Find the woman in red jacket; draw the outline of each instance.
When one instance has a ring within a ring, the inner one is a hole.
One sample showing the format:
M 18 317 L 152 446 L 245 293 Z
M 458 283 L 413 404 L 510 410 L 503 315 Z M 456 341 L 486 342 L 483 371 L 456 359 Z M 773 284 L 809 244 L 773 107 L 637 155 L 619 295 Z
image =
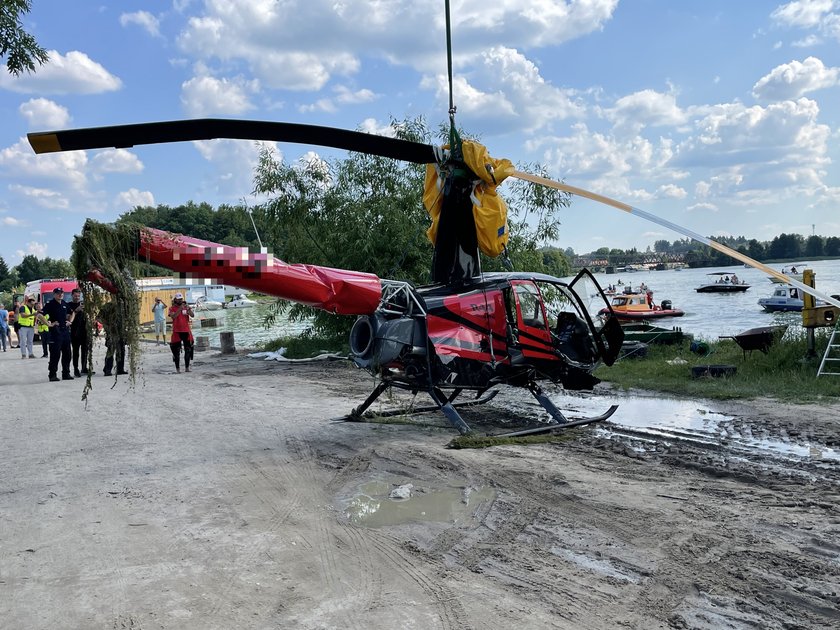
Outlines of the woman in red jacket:
M 172 333 L 170 345 L 177 373 L 180 373 L 180 362 L 181 346 L 184 346 L 184 357 L 185 371 L 190 373 L 190 364 L 193 354 L 193 336 L 191 330 L 190 318 L 195 317 L 192 309 L 185 301 L 182 293 L 176 293 L 167 314 L 172 322 Z

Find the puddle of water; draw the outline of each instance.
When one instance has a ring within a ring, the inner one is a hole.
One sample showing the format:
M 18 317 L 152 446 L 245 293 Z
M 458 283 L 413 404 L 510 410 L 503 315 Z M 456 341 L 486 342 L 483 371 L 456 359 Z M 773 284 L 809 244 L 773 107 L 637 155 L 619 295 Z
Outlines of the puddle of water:
M 439 522 L 456 523 L 471 519 L 476 511 L 482 504 L 490 502 L 495 498 L 495 492 L 489 488 L 457 488 L 451 487 L 431 489 L 426 489 L 414 486 L 408 499 L 389 498 L 391 491 L 399 485 L 381 481 L 370 481 L 360 486 L 357 492 L 349 501 L 345 508 L 345 514 L 351 523 L 371 527 L 378 527 L 417 522 Z
M 599 431 L 606 435 L 625 428 L 661 441 L 680 440 L 721 447 L 736 451 L 763 452 L 776 457 L 798 458 L 828 461 L 840 461 L 840 450 L 819 444 L 799 444 L 777 439 L 759 438 L 749 435 L 732 435 L 726 425 L 734 418 L 698 406 L 698 401 L 662 398 L 621 397 L 617 398 L 569 396 L 556 393 L 551 399 L 568 416 L 588 416 L 601 414 L 607 406 L 614 402 L 619 403 L 619 409 L 608 421 L 595 425 Z M 544 413 L 538 403 L 519 399 L 512 406 L 528 409 L 532 415 Z

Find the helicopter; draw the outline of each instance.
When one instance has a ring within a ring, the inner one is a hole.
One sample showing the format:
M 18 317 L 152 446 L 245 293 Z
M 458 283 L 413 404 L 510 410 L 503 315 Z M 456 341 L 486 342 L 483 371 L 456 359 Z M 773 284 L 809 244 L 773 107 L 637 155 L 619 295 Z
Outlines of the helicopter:
M 446 25 L 449 84 L 449 143 L 444 147 L 343 129 L 294 123 L 220 119 L 196 119 L 29 133 L 28 140 L 36 153 L 43 153 L 223 138 L 296 143 L 354 151 L 426 165 L 425 204 L 433 220 L 429 235 L 434 244 L 430 285 L 420 286 L 354 271 L 287 263 L 265 254 L 143 228 L 136 249 L 151 262 L 188 276 L 206 277 L 336 313 L 358 316 L 350 332 L 351 360 L 377 377 L 378 383 L 368 398 L 347 416 L 358 420 L 381 394 L 393 387 L 428 394 L 453 427 L 463 434 L 472 431 L 457 409 L 487 402 L 502 384 L 526 388 L 549 414 L 549 422 L 535 431 L 563 429 L 608 419 L 618 408 L 614 405 L 597 417 L 567 418 L 546 395 L 539 383 L 548 381 L 572 390 L 591 390 L 599 381 L 592 373 L 600 364 L 612 365 L 620 353 L 624 332 L 593 275 L 585 268 L 569 283 L 548 275 L 522 272 L 482 273 L 479 251 L 494 257 L 504 252 L 507 239 L 506 210 L 495 190 L 506 178 L 513 177 L 597 201 L 669 228 L 839 307 L 836 301 L 720 243 L 630 205 L 581 188 L 516 170 L 509 161 L 493 159 L 480 144 L 461 139 L 455 126 L 449 5 L 446 1 Z M 577 286 L 592 281 L 606 308 L 603 318 L 593 318 Z M 465 390 L 476 394 L 473 400 L 457 401 Z M 109 282 L 92 269 L 93 277 L 106 288 Z
M 617 410 L 616 404 L 597 417 L 567 418 L 538 385 L 547 379 L 570 390 L 590 390 L 600 381 L 591 374 L 601 362 L 612 365 L 621 349 L 623 333 L 617 318 L 594 318 L 576 286 L 587 281 L 599 286 L 589 270 L 582 270 L 570 283 L 546 274 L 515 272 L 489 273 L 417 287 L 406 281 L 382 279 L 373 274 L 313 265 L 285 263 L 271 255 L 144 227 L 139 230 L 136 246 L 137 258 L 175 271 L 187 278 L 212 278 L 215 283 L 230 284 L 339 314 L 358 316 L 350 331 L 350 357 L 354 364 L 376 376 L 379 381 L 371 395 L 344 419 L 358 420 L 378 397 L 391 387 L 429 394 L 435 406 L 416 409 L 416 413 L 439 408 L 452 426 L 464 435 L 472 430 L 457 409 L 489 402 L 498 392 L 497 384 L 527 388 L 548 413 L 549 422 L 528 432 L 538 432 L 583 425 L 606 419 Z M 116 287 L 94 267 L 87 279 L 114 293 Z M 456 399 L 465 391 L 475 392 L 475 398 L 457 403 Z M 380 416 L 393 415 L 397 410 L 380 412 Z

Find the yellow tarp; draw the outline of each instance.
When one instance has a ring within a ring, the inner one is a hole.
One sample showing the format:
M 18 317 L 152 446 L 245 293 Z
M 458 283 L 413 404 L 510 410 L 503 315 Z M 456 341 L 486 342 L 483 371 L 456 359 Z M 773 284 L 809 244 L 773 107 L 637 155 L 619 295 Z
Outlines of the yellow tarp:
M 472 192 L 473 210 L 479 247 L 484 254 L 493 257 L 500 255 L 508 241 L 507 216 L 507 208 L 503 200 L 496 192 L 496 187 L 513 172 L 514 166 L 508 159 L 493 159 L 483 145 L 470 141 L 463 141 L 462 146 L 464 160 L 469 169 L 478 177 Z M 437 165 L 427 165 L 423 200 L 424 204 L 432 219 L 432 224 L 426 234 L 433 244 L 436 240 L 442 202 L 441 190 L 443 185 Z

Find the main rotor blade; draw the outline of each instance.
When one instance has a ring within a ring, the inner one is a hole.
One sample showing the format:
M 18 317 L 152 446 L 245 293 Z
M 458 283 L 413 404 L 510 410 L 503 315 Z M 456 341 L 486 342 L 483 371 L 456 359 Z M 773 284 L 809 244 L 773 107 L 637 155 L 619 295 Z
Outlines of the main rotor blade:
M 114 147 L 123 148 L 138 145 L 216 139 L 221 138 L 285 142 L 337 148 L 422 164 L 435 162 L 435 153 L 432 145 L 349 130 L 320 126 L 291 123 L 225 119 L 194 119 L 188 120 L 121 125 L 58 131 L 28 133 L 28 139 L 36 154 L 53 152 Z
M 559 190 L 590 199 L 613 207 L 628 213 L 637 215 L 652 222 L 672 230 L 710 247 L 756 269 L 760 270 L 815 297 L 840 308 L 840 301 L 829 296 L 801 282 L 787 276 L 729 247 L 684 227 L 630 205 L 596 193 L 539 176 L 519 171 L 514 171 L 511 176 L 527 181 Z

